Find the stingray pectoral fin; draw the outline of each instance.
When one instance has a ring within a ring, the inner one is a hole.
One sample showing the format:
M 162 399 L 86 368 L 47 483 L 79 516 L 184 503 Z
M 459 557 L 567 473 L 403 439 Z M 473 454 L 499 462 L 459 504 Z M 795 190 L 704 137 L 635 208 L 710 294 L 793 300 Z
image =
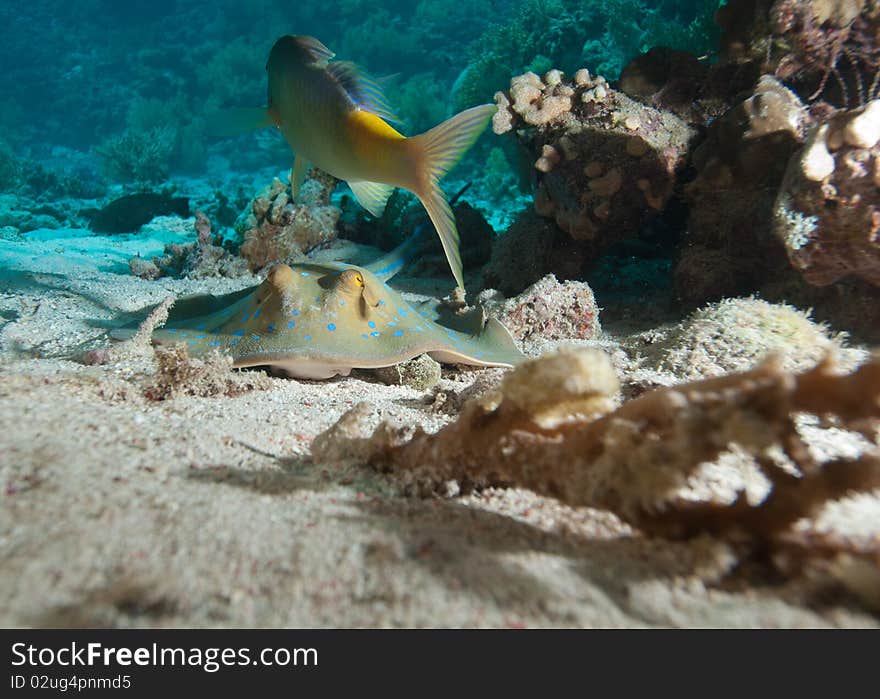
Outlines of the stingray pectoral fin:
M 377 218 L 381 217 L 388 199 L 393 191 L 394 186 L 389 184 L 365 181 L 348 182 L 349 185 L 360 205 Z

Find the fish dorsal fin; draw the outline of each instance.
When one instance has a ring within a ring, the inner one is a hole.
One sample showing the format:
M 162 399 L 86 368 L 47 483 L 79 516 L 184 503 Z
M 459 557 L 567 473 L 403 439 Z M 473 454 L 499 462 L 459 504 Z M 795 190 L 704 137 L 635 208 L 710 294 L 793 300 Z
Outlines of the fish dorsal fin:
M 298 35 L 293 38 L 297 45 L 312 59 L 315 64 L 325 65 L 336 55 L 316 38 L 306 35 Z
M 388 199 L 395 186 L 389 184 L 366 181 L 348 183 L 360 205 L 376 217 L 381 217 Z
M 327 70 L 346 92 L 358 107 L 390 122 L 400 124 L 401 120 L 394 112 L 379 81 L 363 73 L 354 63 L 346 61 L 337 61 L 327 65 Z

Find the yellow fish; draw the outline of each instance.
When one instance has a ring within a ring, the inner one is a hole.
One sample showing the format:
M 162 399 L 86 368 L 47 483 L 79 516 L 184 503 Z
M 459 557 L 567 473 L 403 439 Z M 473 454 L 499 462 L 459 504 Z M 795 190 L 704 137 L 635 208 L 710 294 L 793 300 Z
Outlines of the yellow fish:
M 279 38 L 271 50 L 266 67 L 268 75 L 268 121 L 278 127 L 295 153 L 291 181 L 294 197 L 302 182 L 309 163 L 348 183 L 359 203 L 373 215 L 380 216 L 393 189 L 399 186 L 414 193 L 424 206 L 439 235 L 456 282 L 463 287 L 459 240 L 453 213 L 438 182 L 483 131 L 496 108 L 492 105 L 482 105 L 464 111 L 423 134 L 407 138 L 387 123 L 397 121 L 378 83 L 360 72 L 354 64 L 346 61 L 331 61 L 334 54 L 314 37 L 289 35 Z

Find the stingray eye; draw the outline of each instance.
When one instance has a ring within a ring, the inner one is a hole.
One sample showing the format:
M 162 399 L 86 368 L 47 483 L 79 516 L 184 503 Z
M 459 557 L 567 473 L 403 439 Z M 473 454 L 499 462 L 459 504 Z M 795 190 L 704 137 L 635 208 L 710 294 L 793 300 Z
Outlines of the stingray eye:
M 355 283 L 362 287 L 364 286 L 364 281 L 362 276 L 360 273 L 356 273 L 355 278 Z

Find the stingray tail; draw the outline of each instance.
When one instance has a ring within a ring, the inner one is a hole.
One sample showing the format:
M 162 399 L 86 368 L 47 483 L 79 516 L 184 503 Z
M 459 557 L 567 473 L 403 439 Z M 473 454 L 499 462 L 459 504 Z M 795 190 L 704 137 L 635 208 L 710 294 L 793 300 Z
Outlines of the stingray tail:
M 417 165 L 421 185 L 413 190 L 424 206 L 439 235 L 448 261 L 458 286 L 463 287 L 462 266 L 459 248 L 459 238 L 452 210 L 439 184 L 443 176 L 456 164 L 485 128 L 496 109 L 495 105 L 482 105 L 464 111 L 423 134 L 408 139 Z

